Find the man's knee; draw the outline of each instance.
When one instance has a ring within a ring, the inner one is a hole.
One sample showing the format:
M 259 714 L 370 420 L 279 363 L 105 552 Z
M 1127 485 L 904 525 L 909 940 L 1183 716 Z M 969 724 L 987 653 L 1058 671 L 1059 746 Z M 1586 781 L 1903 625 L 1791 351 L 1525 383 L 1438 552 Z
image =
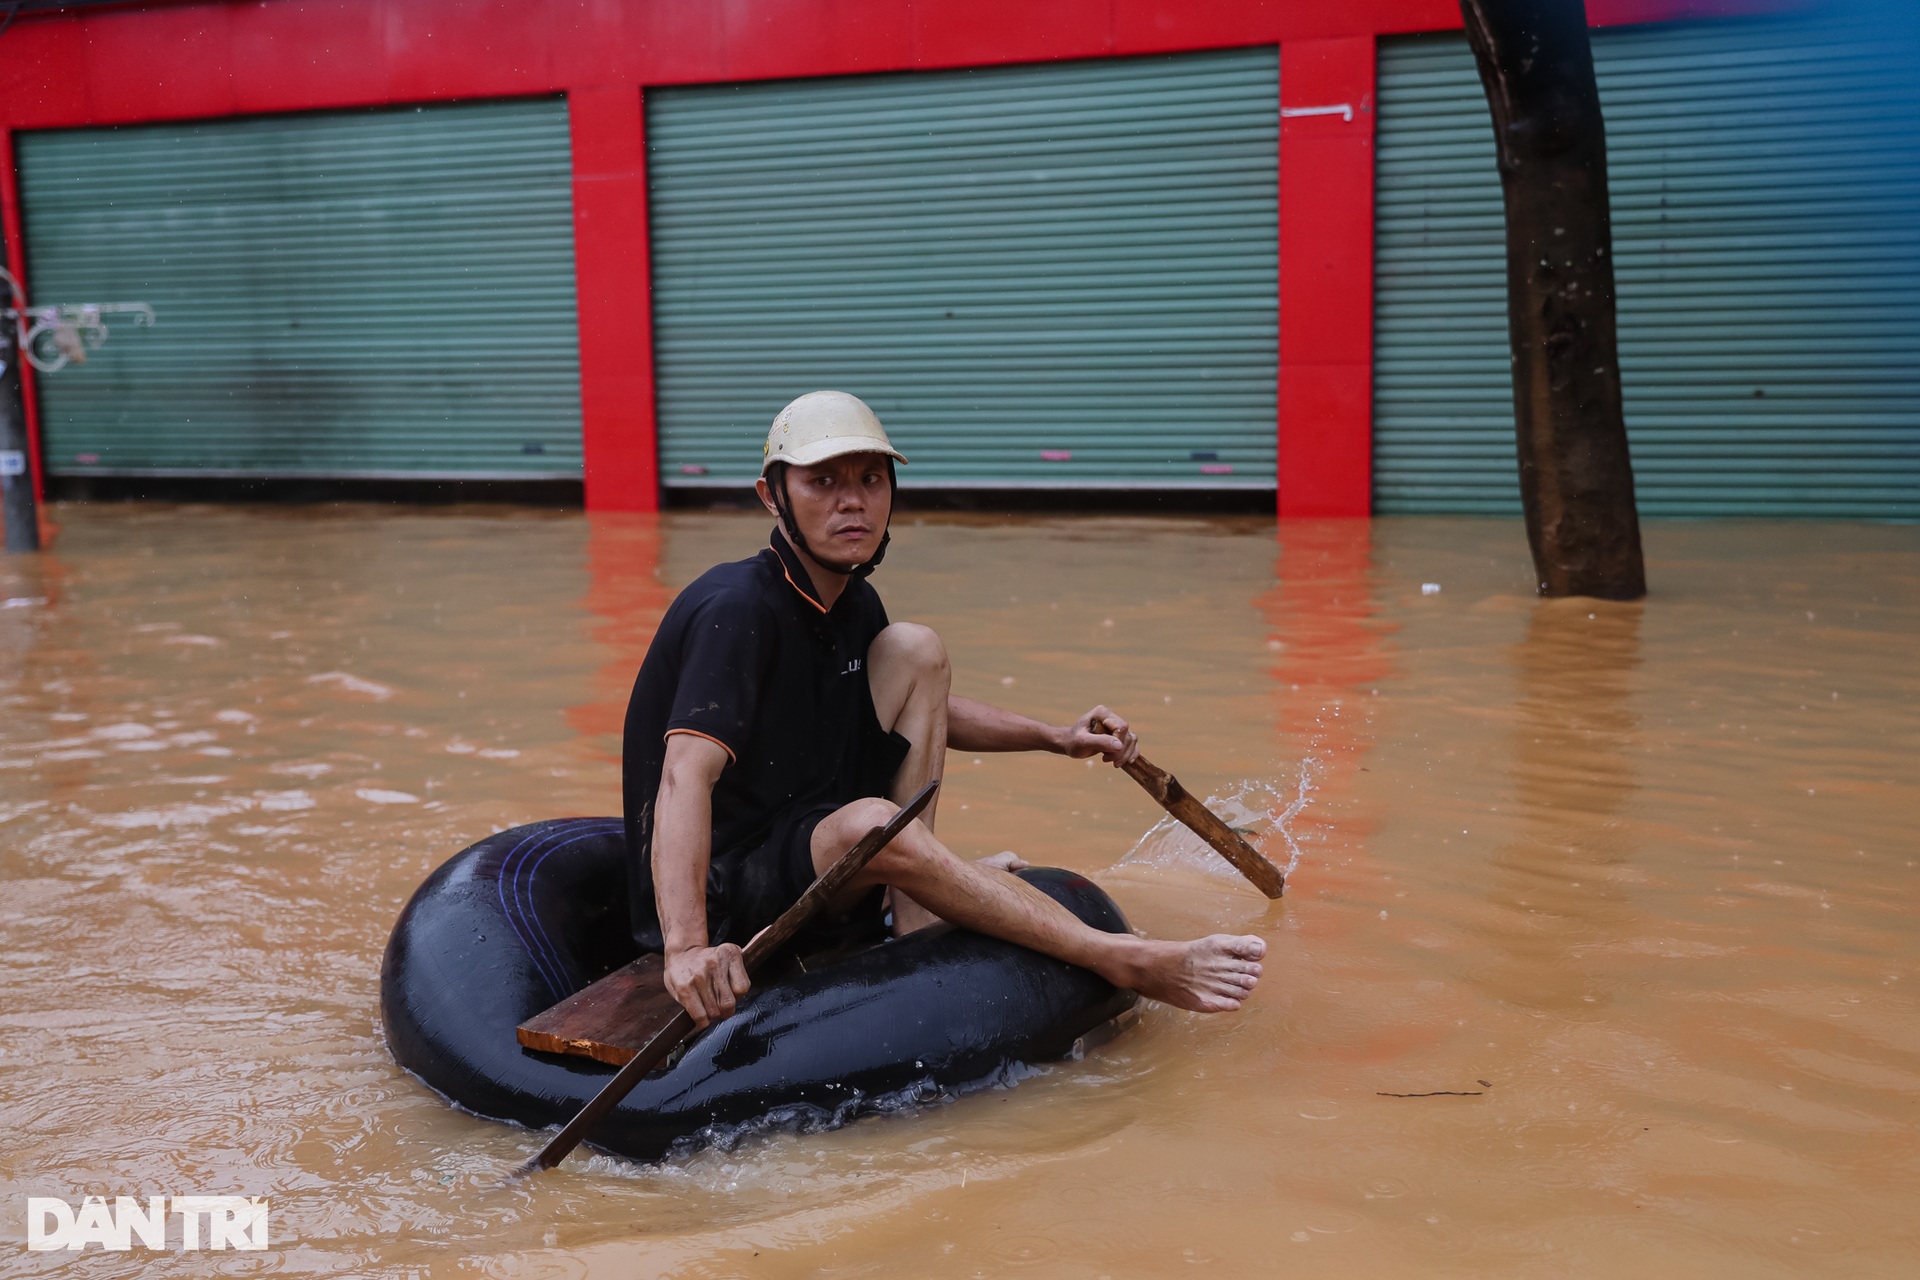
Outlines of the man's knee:
M 816 825 L 811 843 L 811 851 L 816 870 L 823 872 L 843 855 L 869 831 L 888 822 L 900 807 L 883 797 L 870 797 L 853 801 L 829 814 Z
M 823 871 L 870 831 L 884 825 L 898 813 L 900 806 L 885 798 L 871 797 L 853 801 L 834 812 L 816 831 L 817 836 L 826 836 L 828 843 L 824 848 L 817 837 L 813 851 L 816 867 Z M 890 883 L 893 875 L 906 872 L 930 855 L 925 828 L 915 823 L 874 855 L 868 866 L 868 878 Z
M 950 663 L 943 641 L 933 629 L 922 624 L 902 622 L 889 625 L 876 636 L 870 645 L 868 661 L 870 667 L 879 670 L 897 667 L 911 671 L 916 677 L 937 676 L 946 679 L 950 674 Z
M 897 804 L 883 797 L 869 797 L 855 800 L 835 811 L 833 816 L 837 825 L 863 835 L 873 827 L 882 826 L 893 818 L 900 808 Z
M 916 873 L 925 869 L 939 854 L 929 832 L 917 822 L 876 853 L 869 865 L 870 876 L 890 886 L 909 883 L 917 878 Z

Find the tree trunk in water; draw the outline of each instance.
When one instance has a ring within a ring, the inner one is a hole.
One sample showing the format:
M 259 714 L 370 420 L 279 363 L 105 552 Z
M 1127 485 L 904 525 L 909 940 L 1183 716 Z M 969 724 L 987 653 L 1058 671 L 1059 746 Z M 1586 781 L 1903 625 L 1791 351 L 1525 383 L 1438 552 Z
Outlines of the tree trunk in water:
M 1542 595 L 1638 599 L 1646 586 L 1619 376 L 1604 127 L 1582 0 L 1460 0 L 1465 25 L 1491 110 L 1505 203 L 1510 331 L 1520 481 L 1527 531 Z

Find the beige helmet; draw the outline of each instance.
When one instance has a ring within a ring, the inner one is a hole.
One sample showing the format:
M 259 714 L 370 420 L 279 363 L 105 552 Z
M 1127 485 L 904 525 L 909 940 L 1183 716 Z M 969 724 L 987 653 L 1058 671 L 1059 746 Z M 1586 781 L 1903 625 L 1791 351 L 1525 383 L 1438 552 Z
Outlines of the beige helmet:
M 904 464 L 909 460 L 892 446 L 880 421 L 868 405 L 855 396 L 841 391 L 825 390 L 803 394 L 783 408 L 772 423 L 764 449 L 762 476 L 775 461 L 806 467 L 846 454 L 871 452 L 884 454 Z

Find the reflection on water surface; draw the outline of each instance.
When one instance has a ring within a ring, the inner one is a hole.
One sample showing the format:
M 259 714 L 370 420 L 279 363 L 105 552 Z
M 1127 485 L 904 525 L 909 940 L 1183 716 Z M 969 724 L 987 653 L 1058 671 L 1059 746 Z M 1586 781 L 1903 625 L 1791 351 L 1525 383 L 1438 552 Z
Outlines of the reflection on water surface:
M 1296 866 L 1286 901 L 1265 905 L 1114 772 L 1065 761 L 954 756 L 941 828 L 965 852 L 1004 848 L 1094 874 L 1152 931 L 1258 930 L 1271 941 L 1270 977 L 1244 1016 L 1209 1020 L 1159 1009 L 1094 1057 L 943 1107 L 644 1168 L 597 1156 L 503 1193 L 485 1189 L 535 1138 L 455 1112 L 390 1065 L 376 1023 L 377 959 L 399 905 L 435 863 L 490 830 L 548 815 L 616 812 L 619 721 L 631 675 L 672 592 L 715 560 L 751 553 L 764 522 L 731 513 L 605 518 L 531 511 L 162 507 L 63 507 L 56 551 L 0 562 L 0 1117 L 8 1270 L 22 1268 L 25 1195 L 252 1193 L 272 1196 L 277 1270 L 317 1274 L 1158 1276 L 1200 1265 L 1224 1275 L 1620 1274 L 1901 1274 L 1911 1268 L 1920 1076 L 1914 900 L 1920 529 L 1748 523 L 1653 525 L 1648 536 L 1656 596 L 1641 605 L 1533 601 L 1517 523 L 1410 519 L 1273 526 L 1261 520 L 903 517 L 879 585 L 894 617 L 930 622 L 948 638 L 961 691 L 1055 718 L 1107 700 L 1137 721 L 1150 754 Z M 214 1255 L 158 1259 L 154 1274 L 196 1274 Z M 90 1255 L 67 1265 L 117 1275 L 122 1261 Z

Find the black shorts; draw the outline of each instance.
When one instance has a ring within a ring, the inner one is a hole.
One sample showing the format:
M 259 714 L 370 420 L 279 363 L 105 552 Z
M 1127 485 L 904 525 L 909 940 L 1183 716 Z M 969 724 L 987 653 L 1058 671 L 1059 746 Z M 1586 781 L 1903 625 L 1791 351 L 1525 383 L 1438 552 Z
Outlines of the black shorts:
M 728 851 L 713 858 L 707 888 L 709 932 L 713 943 L 731 942 L 742 946 L 800 898 L 816 877 L 811 842 L 819 821 L 857 799 L 885 795 L 912 745 L 903 735 L 881 729 L 869 706 L 867 723 L 850 748 L 840 770 L 842 798 L 797 805 L 777 815 L 764 837 L 748 849 Z M 882 887 L 878 886 L 838 919 L 817 915 L 802 937 L 803 951 L 882 940 L 887 936 Z
M 843 806 L 838 802 L 825 802 L 793 810 L 780 816 L 766 839 L 758 846 L 727 859 L 721 874 L 708 877 L 708 917 L 713 943 L 730 942 L 743 946 L 798 899 L 816 878 L 811 849 L 813 834 L 819 822 Z M 806 930 L 805 949 L 816 950 L 843 942 L 883 939 L 886 931 L 882 915 L 883 888 L 877 886 L 839 920 L 817 915 Z

